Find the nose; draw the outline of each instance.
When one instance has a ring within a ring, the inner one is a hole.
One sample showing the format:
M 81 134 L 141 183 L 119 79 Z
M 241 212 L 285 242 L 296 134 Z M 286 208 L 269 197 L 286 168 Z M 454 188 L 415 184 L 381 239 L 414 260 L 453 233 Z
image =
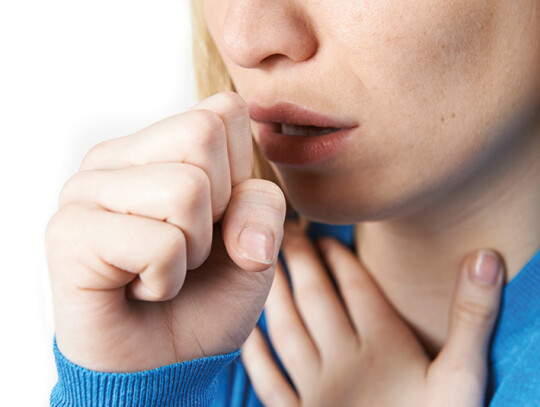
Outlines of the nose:
M 317 38 L 307 15 L 300 4 L 293 0 L 230 0 L 222 32 L 222 44 L 227 55 L 235 64 L 245 68 L 255 68 L 271 60 L 286 59 L 296 62 L 301 62 L 309 59 L 316 53 L 318 46 Z M 306 0 L 300 0 L 301 4 Z

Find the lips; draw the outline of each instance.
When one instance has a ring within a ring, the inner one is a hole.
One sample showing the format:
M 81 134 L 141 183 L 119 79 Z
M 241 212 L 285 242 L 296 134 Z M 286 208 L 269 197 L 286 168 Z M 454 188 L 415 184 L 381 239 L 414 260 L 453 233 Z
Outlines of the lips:
M 358 128 L 358 124 L 350 120 L 334 118 L 288 103 L 281 103 L 268 108 L 264 108 L 254 104 L 249 105 L 250 116 L 258 124 L 259 146 L 260 150 L 267 159 L 278 164 L 302 166 L 319 164 L 329 160 L 339 154 Z

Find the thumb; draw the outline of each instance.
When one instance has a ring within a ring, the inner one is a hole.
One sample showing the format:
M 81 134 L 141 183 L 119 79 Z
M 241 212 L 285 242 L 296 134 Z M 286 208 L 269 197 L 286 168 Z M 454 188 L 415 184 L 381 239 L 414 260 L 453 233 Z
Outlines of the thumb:
M 475 406 L 483 405 L 487 374 L 487 357 L 489 342 L 495 321 L 499 310 L 501 291 L 504 274 L 504 263 L 498 254 L 489 250 L 481 250 L 468 258 L 461 271 L 453 301 L 450 322 L 449 336 L 439 355 L 430 368 L 430 374 L 436 375 L 445 389 L 439 388 L 442 393 L 446 393 L 452 401 L 450 405 Z
M 283 235 L 283 225 L 285 217 L 286 205 L 283 193 L 277 185 L 269 181 L 258 179 L 248 179 L 233 187 L 231 194 L 231 198 L 223 219 L 223 240 L 230 258 L 243 270 L 254 271 L 262 271 L 267 269 L 275 263 Z

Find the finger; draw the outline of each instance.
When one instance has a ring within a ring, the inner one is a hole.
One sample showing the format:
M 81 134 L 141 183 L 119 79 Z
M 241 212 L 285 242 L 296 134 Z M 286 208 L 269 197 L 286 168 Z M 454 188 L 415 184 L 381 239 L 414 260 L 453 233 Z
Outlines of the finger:
M 272 182 L 258 179 L 249 179 L 233 187 L 229 205 L 223 219 L 223 239 L 230 258 L 242 269 L 252 271 L 260 271 L 265 270 L 275 263 L 283 234 L 283 224 L 285 216 L 285 198 L 280 188 Z
M 250 177 L 253 170 L 253 152 L 252 139 L 248 108 L 244 100 L 237 94 L 233 92 L 223 92 L 204 99 L 191 109 L 207 109 L 217 113 L 225 125 L 227 137 L 227 146 L 230 166 L 232 186 L 234 186 Z
M 265 406 L 272 407 L 294 407 L 300 405 L 298 398 L 274 360 L 264 337 L 257 326 L 248 338 L 242 349 L 242 359 L 247 371 L 256 394 L 260 400 Z
M 282 266 L 278 263 L 272 287 L 266 303 L 265 311 L 269 334 L 272 344 L 296 388 L 300 394 L 310 394 L 319 372 L 319 356 L 315 345 L 306 329 L 294 303 L 287 278 Z
M 381 328 L 395 327 L 400 329 L 403 325 L 387 301 L 374 281 L 361 264 L 353 252 L 333 238 L 322 238 L 318 243 L 321 253 L 335 280 L 346 307 L 349 316 L 359 336 L 363 334 L 374 333 Z
M 113 169 L 140 166 L 153 163 L 187 163 L 198 167 L 206 172 L 210 180 L 212 205 L 215 216 L 222 216 L 229 200 L 231 187 L 229 163 L 227 149 L 227 141 L 225 125 L 217 113 L 207 110 L 193 110 L 165 119 L 131 135 L 106 141 L 97 145 L 87 153 L 81 165 L 82 171 Z
M 461 355 L 466 352 L 467 359 L 480 355 L 482 361 L 486 353 L 489 339 L 491 335 L 493 326 L 499 310 L 500 297 L 503 278 L 503 263 L 500 257 L 493 251 L 483 250 L 476 254 L 466 262 L 461 273 L 453 301 L 449 335 L 445 349 L 448 353 L 455 351 Z
M 78 287 L 79 292 L 90 293 L 87 295 L 125 296 L 125 286 L 130 297 L 137 299 L 151 301 L 162 301 L 170 299 L 177 295 L 184 281 L 186 268 L 185 239 L 181 230 L 165 222 L 159 222 L 143 217 L 113 213 L 93 205 L 74 203 L 65 207 L 52 218 L 47 230 L 49 244 L 78 255 L 77 259 L 61 279 L 54 279 L 60 283 Z M 66 268 L 64 256 L 50 256 L 62 260 L 62 264 L 52 266 L 50 270 L 62 270 Z
M 166 222 L 179 228 L 186 238 L 188 270 L 199 267 L 207 258 L 211 250 L 213 216 L 210 198 L 210 183 L 205 172 L 196 166 L 185 164 L 161 163 L 111 170 L 81 171 L 73 176 L 65 185 L 60 196 L 60 208 L 72 202 L 92 202 L 112 212 L 143 216 Z
M 291 278 L 295 303 L 304 322 L 318 348 L 321 358 L 331 360 L 349 349 L 356 346 L 356 336 L 341 302 L 314 247 L 305 235 L 299 231 L 297 225 L 287 222 L 286 231 L 282 247 L 283 253 Z
M 483 405 L 484 392 L 487 373 L 487 352 L 492 331 L 499 309 L 504 266 L 501 258 L 493 251 L 483 250 L 467 259 L 461 271 L 453 301 L 449 335 L 447 340 L 439 355 L 430 368 L 431 379 L 445 384 L 453 383 L 453 389 L 446 387 L 446 391 L 451 392 L 459 387 L 459 391 L 452 395 L 452 405 L 478 405 Z

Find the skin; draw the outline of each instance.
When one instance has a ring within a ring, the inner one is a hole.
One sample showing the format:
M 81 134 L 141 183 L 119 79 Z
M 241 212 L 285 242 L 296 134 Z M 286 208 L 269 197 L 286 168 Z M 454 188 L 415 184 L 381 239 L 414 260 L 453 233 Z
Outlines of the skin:
M 492 248 L 505 248 L 510 277 L 538 243 L 538 204 L 537 157 L 539 138 L 532 128 L 521 129 L 508 125 L 535 112 L 538 93 L 538 15 L 533 1 L 523 2 L 403 2 L 399 4 L 360 2 L 205 0 L 207 22 L 239 93 L 216 94 L 186 111 L 135 133 L 99 144 L 86 155 L 79 171 L 63 186 L 58 210 L 47 226 L 46 245 L 53 292 L 57 345 L 66 358 L 84 367 L 101 371 L 133 372 L 238 349 L 252 331 L 271 288 L 268 306 L 271 333 L 282 356 L 289 348 L 277 338 L 295 331 L 294 346 L 309 353 L 301 359 L 317 373 L 309 377 L 293 359 L 283 357 L 299 392 L 285 386 L 256 330 L 246 346 L 246 363 L 258 392 L 279 398 L 267 405 L 325 405 L 337 399 L 352 405 L 394 405 L 405 387 L 411 405 L 482 405 L 487 342 L 497 313 L 504 266 L 494 251 L 465 256 L 487 242 L 480 236 L 494 236 Z M 277 168 L 284 188 L 297 209 L 308 217 L 336 222 L 366 222 L 357 227 L 359 260 L 333 240 L 321 243 L 320 257 L 303 234 L 288 227 L 284 242 L 296 295 L 292 298 L 280 268 L 272 286 L 277 254 L 284 232 L 285 201 L 281 189 L 271 182 L 249 178 L 252 170 L 251 132 L 247 105 L 242 98 L 268 104 L 284 99 L 361 123 L 362 134 L 343 155 L 316 168 Z M 430 338 L 443 338 L 444 346 L 435 361 L 428 356 Z M 431 334 L 425 316 L 450 323 L 449 333 L 436 324 Z M 265 371 L 270 382 L 281 383 L 278 391 L 265 391 Z M 334 275 L 343 304 L 325 272 L 325 266 Z M 508 214 L 520 213 L 511 222 L 502 220 Z M 367 369 L 378 374 L 360 375 Z M 427 295 L 436 286 L 437 296 Z
M 325 114 L 355 120 L 362 128 L 362 134 L 349 147 L 347 153 L 320 167 L 305 169 L 278 167 L 287 192 L 295 206 L 309 218 L 345 223 L 400 217 L 419 211 L 435 200 L 443 201 L 458 183 L 469 177 L 511 141 L 515 145 L 515 135 L 505 129 L 539 98 L 539 49 L 538 15 L 534 12 L 537 2 L 476 1 L 365 2 L 324 2 L 274 1 L 263 6 L 244 1 L 218 1 L 205 0 L 207 23 L 239 94 L 249 102 L 265 105 L 284 100 L 310 107 Z M 348 191 L 350 199 L 343 199 L 327 191 Z
M 99 144 L 87 153 L 78 172 L 68 180 L 61 192 L 58 210 L 49 222 L 46 233 L 46 245 L 53 297 L 57 346 L 69 360 L 89 369 L 107 372 L 128 372 L 139 371 L 206 356 L 227 353 L 239 348 L 253 328 L 262 309 L 272 281 L 277 253 L 282 238 L 285 207 L 283 193 L 274 183 L 250 178 L 253 162 L 247 107 L 237 94 L 225 93 L 204 100 L 187 112 L 166 119 L 136 133 Z M 263 242 L 258 247 L 250 241 Z
M 407 386 L 407 400 L 414 405 L 482 405 L 486 369 L 485 354 L 498 307 L 503 267 L 497 253 L 483 252 L 466 261 L 454 298 L 452 326 L 445 348 L 434 362 L 430 361 L 412 331 L 395 312 L 353 254 L 331 239 L 321 246 L 323 260 L 319 258 L 307 237 L 289 224 L 283 246 L 295 287 L 294 301 L 280 267 L 267 306 L 272 337 L 294 381 L 304 390 L 297 394 L 287 383 L 254 328 L 272 284 L 277 254 L 284 231 L 285 200 L 280 189 L 271 182 L 248 178 L 252 169 L 251 144 L 247 107 L 237 94 L 223 93 L 206 99 L 187 112 L 168 118 L 136 133 L 96 145 L 85 157 L 78 172 L 67 181 L 60 196 L 58 211 L 47 224 L 46 245 L 54 301 L 56 340 L 59 350 L 69 360 L 85 368 L 105 372 L 135 372 L 202 357 L 232 352 L 247 342 L 243 354 L 254 385 L 266 405 L 326 405 L 340 399 L 342 405 L 393 405 L 404 395 L 395 391 Z M 338 295 L 324 270 L 327 266 L 340 286 Z M 387 351 L 395 348 L 397 357 Z
M 503 253 L 508 267 L 507 279 L 512 279 L 537 249 L 540 238 L 540 187 L 539 182 L 540 127 L 537 119 L 540 101 L 540 14 L 537 1 L 434 1 L 368 2 L 274 1 L 262 4 L 239 0 L 221 1 L 203 0 L 207 24 L 239 94 L 249 102 L 268 107 L 280 100 L 305 106 L 322 113 L 360 123 L 361 135 L 348 144 L 345 152 L 320 165 L 300 168 L 274 164 L 287 196 L 300 213 L 311 219 L 340 223 L 358 223 L 356 235 L 357 252 L 396 309 L 411 325 L 434 356 L 447 336 L 452 294 L 459 264 L 468 252 L 484 246 Z M 252 126 L 257 140 L 257 125 Z
M 332 239 L 326 238 L 319 241 L 316 248 L 293 224 L 287 224 L 283 248 L 293 288 L 292 293 L 284 269 L 279 266 L 266 306 L 266 317 L 272 343 L 294 386 L 290 385 L 278 366 L 262 334 L 256 329 L 245 344 L 242 356 L 256 392 L 266 406 L 435 406 L 482 406 L 486 374 L 485 360 L 491 328 L 494 324 L 503 275 L 498 256 L 487 251 L 471 257 L 463 264 L 453 302 L 449 335 L 443 348 L 435 360 L 431 361 L 415 335 L 390 306 L 367 271 L 351 251 Z M 484 278 L 475 280 L 479 270 Z

